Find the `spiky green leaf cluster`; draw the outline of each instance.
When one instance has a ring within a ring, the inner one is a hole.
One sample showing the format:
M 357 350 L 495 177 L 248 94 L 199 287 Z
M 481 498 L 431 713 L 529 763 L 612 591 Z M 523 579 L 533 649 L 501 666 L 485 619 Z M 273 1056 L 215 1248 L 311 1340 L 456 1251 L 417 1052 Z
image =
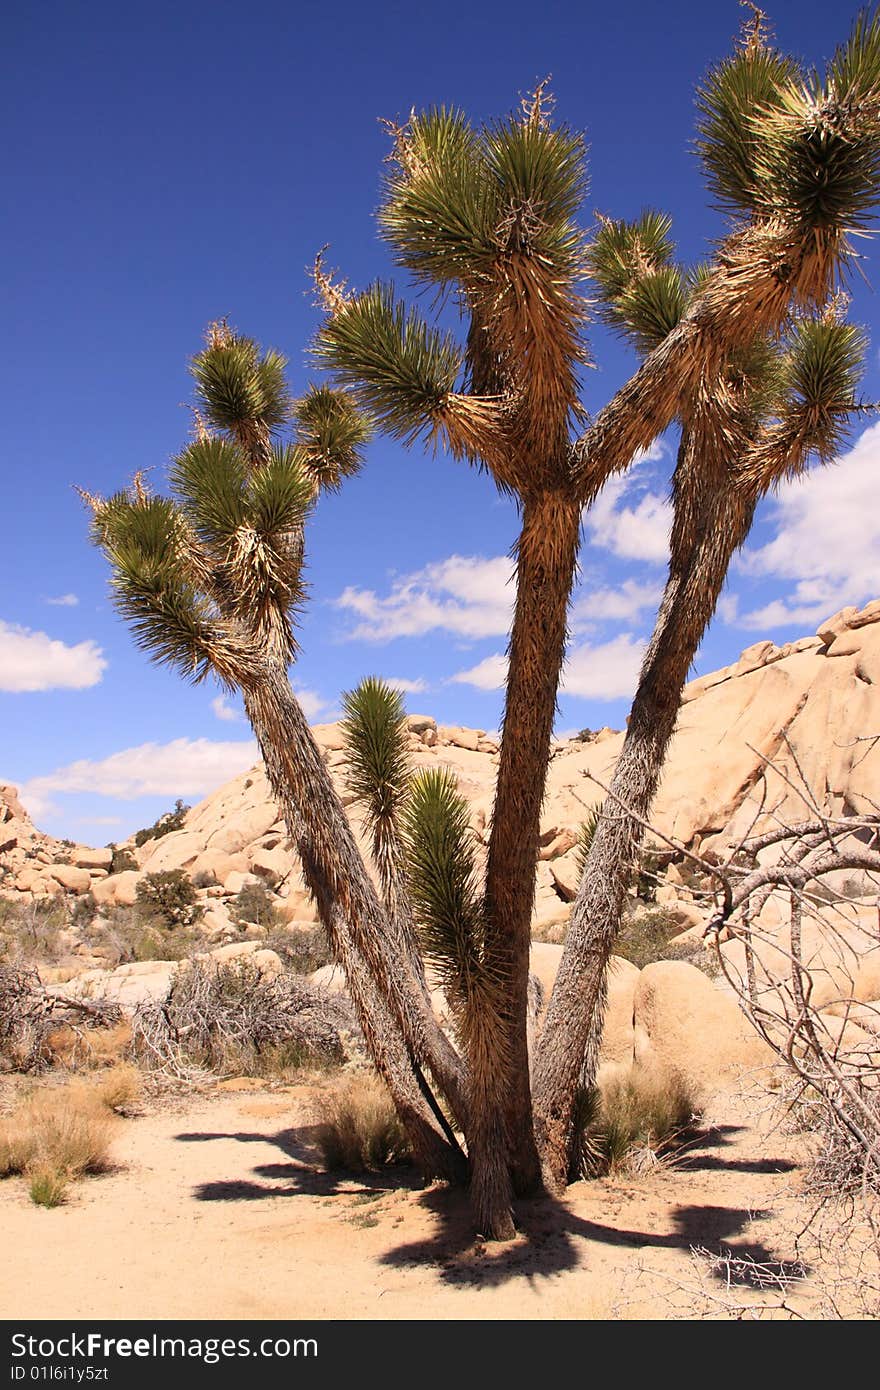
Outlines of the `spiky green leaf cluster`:
M 578 836 L 574 849 L 574 854 L 577 871 L 579 877 L 583 875 L 593 841 L 602 813 L 602 804 L 597 804 L 589 809 L 578 829 Z
M 455 778 L 447 768 L 425 770 L 413 778 L 401 825 L 407 860 L 407 876 L 420 942 L 425 959 L 435 967 L 453 1008 L 463 1009 L 485 983 L 482 959 L 483 929 L 482 902 L 476 872 L 474 846 L 467 804 L 457 789 Z
M 863 371 L 867 338 L 861 327 L 829 317 L 805 318 L 794 323 L 787 350 L 780 359 L 780 402 L 777 421 L 769 428 L 763 454 L 759 451 L 757 478 L 763 491 L 779 482 L 783 477 L 796 475 L 813 457 L 824 463 L 834 458 L 846 441 L 859 408 L 856 393 Z
M 698 91 L 697 98 L 699 139 L 697 145 L 706 173 L 709 186 L 722 205 L 736 212 L 763 212 L 763 147 L 767 140 L 766 119 L 772 112 L 781 110 L 785 92 L 803 76 L 793 60 L 759 43 L 746 46 L 711 70 Z
M 407 739 L 405 711 L 401 694 L 376 677 L 366 677 L 355 690 L 343 694 L 344 717 L 340 725 L 348 756 L 347 777 L 348 785 L 364 808 L 368 825 L 372 833 L 377 867 L 384 880 L 397 864 L 400 815 L 408 794 L 411 768 Z
M 880 190 L 880 14 L 859 16 L 849 41 L 838 49 L 824 76 L 804 76 L 795 63 L 756 41 L 710 72 L 698 95 L 700 141 L 699 147 L 710 186 L 725 206 L 767 218 L 782 218 L 818 233 L 838 234 L 865 227 L 873 217 Z
M 185 678 L 197 683 L 206 677 L 212 666 L 212 654 L 217 642 L 216 611 L 191 582 L 180 543 L 184 528 L 183 517 L 173 501 L 157 497 L 137 497 L 121 491 L 110 498 L 93 516 L 93 534 L 112 564 L 111 588 L 116 609 L 132 628 L 136 644 L 158 663 L 169 666 Z M 221 660 L 220 676 L 225 679 L 226 669 Z
M 672 262 L 675 246 L 670 236 L 671 220 L 667 215 L 648 210 L 633 222 L 605 219 L 587 251 L 587 269 L 598 289 L 599 318 L 631 342 L 641 353 L 648 353 L 661 342 L 676 325 L 686 309 L 689 293 L 680 271 Z
M 293 407 L 295 434 L 306 469 L 322 491 L 337 491 L 344 479 L 357 473 L 361 467 L 364 447 L 371 433 L 368 421 L 357 409 L 350 396 L 323 386 L 313 386 Z
M 393 288 L 377 284 L 326 319 L 317 337 L 315 349 L 318 360 L 330 369 L 337 380 L 350 389 L 355 399 L 393 436 L 413 444 L 423 433 L 432 431 L 448 395 L 453 391 L 463 363 L 454 338 L 427 325 L 417 312 L 396 301 Z
M 518 253 L 541 260 L 556 277 L 581 274 L 581 236 L 574 220 L 585 186 L 583 141 L 579 136 L 537 118 L 507 120 L 477 134 L 460 111 L 440 107 L 412 117 L 407 127 L 397 133 L 397 148 L 379 216 L 380 225 L 398 263 L 408 269 L 420 282 L 442 287 L 455 286 L 478 298 L 503 280 L 503 258 Z
M 379 225 L 397 263 L 409 270 L 418 282 L 438 286 L 472 286 L 482 281 L 488 273 L 495 250 L 493 234 L 493 198 L 479 141 L 462 112 L 441 106 L 413 116 L 405 130 L 398 131 L 396 156 L 392 160 L 379 215 Z
M 289 419 L 291 403 L 285 380 L 286 359 L 271 349 L 261 354 L 257 344 L 251 339 L 224 329 L 215 333 L 204 350 L 195 356 L 191 364 L 191 371 L 197 385 L 198 399 L 210 424 L 218 429 L 237 435 L 256 426 L 273 434 Z
M 366 431 L 351 400 L 336 392 L 313 389 L 297 408 L 297 442 L 272 441 L 272 435 L 292 415 L 281 356 L 230 330 L 225 323 L 210 326 L 206 348 L 193 359 L 192 370 L 198 386 L 197 438 L 172 462 L 170 499 L 149 496 L 140 477 L 132 490 L 104 500 L 87 498 L 93 509 L 92 535 L 111 560 L 116 605 L 133 628 L 136 641 L 158 660 L 199 681 L 212 669 L 223 682 L 234 687 L 255 676 L 265 655 L 289 660 L 294 650 L 292 620 L 303 593 L 302 574 L 304 520 L 321 486 L 333 486 L 356 468 Z

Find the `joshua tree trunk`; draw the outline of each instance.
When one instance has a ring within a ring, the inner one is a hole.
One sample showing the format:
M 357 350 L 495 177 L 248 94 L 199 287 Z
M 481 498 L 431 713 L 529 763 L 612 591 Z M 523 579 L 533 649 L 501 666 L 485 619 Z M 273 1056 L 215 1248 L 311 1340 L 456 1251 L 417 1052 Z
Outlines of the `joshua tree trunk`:
M 508 1079 L 502 1101 L 510 1148 L 512 1178 L 517 1192 L 526 1193 L 540 1189 L 541 1171 L 533 1130 L 527 1030 L 530 933 L 541 813 L 560 673 L 565 651 L 568 602 L 575 573 L 579 530 L 579 506 L 563 493 L 548 491 L 526 500 L 517 552 L 517 597 L 510 644 L 506 705 L 486 876 L 487 965 L 506 982 L 502 1040 Z
M 535 1070 L 535 1119 L 546 1184 L 559 1191 L 566 1182 L 573 1107 L 578 1086 L 594 1081 L 604 1014 L 606 969 L 618 931 L 634 858 L 644 834 L 640 820 L 647 819 L 677 720 L 681 691 L 703 634 L 713 614 L 732 556 L 747 534 L 755 505 L 730 488 L 719 493 L 710 488 L 702 497 L 697 541 L 686 558 L 673 548 L 673 561 L 653 637 L 645 658 L 624 744 L 611 783 L 611 792 L 595 832 L 570 921 L 568 937 L 540 1039 Z
M 444 1137 L 417 1063 L 428 1064 L 453 1105 L 464 1093 L 458 1060 L 447 1041 L 444 1049 L 436 1047 L 439 1028 L 416 983 L 406 976 L 406 963 L 388 939 L 389 926 L 318 748 L 280 663 L 268 676 L 261 676 L 243 691 L 245 707 L 261 749 L 272 788 L 280 803 L 289 832 L 301 856 L 305 878 L 314 895 L 333 950 L 343 968 L 357 1015 L 372 1057 L 391 1094 L 412 1143 L 416 1160 L 426 1175 L 462 1182 L 467 1170 L 463 1157 Z

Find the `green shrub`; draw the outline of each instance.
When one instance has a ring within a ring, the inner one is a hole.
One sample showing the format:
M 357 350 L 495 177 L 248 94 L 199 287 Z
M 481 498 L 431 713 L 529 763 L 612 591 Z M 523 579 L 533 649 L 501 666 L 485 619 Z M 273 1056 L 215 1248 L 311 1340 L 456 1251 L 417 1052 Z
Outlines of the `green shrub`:
M 10 960 L 23 959 L 51 963 L 56 962 L 66 954 L 66 947 L 61 939 L 61 933 L 69 924 L 69 913 L 65 899 L 61 895 L 52 898 L 25 900 L 0 899 L 0 955 Z
M 275 951 L 290 970 L 299 975 L 307 975 L 329 963 L 332 958 L 324 929 L 317 926 L 313 929 L 278 926 L 268 932 L 265 941 L 266 947 Z
M 97 911 L 97 903 L 92 893 L 88 891 L 74 899 L 69 909 L 70 924 L 75 928 L 80 929 L 89 925 Z
M 178 798 L 172 811 L 167 812 L 157 818 L 153 825 L 137 831 L 134 837 L 135 845 L 139 847 L 151 839 L 156 839 L 183 827 L 186 816 L 191 808 Z
M 89 935 L 89 944 L 99 953 L 104 955 L 111 967 L 136 961 L 185 959 L 204 946 L 204 938 L 196 927 L 170 926 L 166 918 L 157 911 L 150 911 L 142 903 L 135 906 L 113 905 L 104 918 L 99 918 Z
M 661 907 L 641 908 L 635 910 L 623 923 L 614 947 L 615 954 L 630 961 L 641 969 L 646 965 L 669 957 L 668 942 L 681 931 L 681 927 L 672 914 Z
M 250 923 L 271 928 L 280 925 L 280 919 L 274 897 L 263 882 L 243 884 L 230 906 L 231 917 L 240 924 Z
M 148 917 L 160 916 L 170 928 L 181 926 L 192 927 L 202 914 L 203 909 L 197 898 L 196 891 L 191 880 L 182 869 L 151 872 L 140 880 L 136 889 L 137 905 L 142 914 Z
M 137 871 L 139 867 L 136 857 L 128 847 L 120 847 L 111 844 L 112 858 L 108 873 L 113 874 L 130 871 Z

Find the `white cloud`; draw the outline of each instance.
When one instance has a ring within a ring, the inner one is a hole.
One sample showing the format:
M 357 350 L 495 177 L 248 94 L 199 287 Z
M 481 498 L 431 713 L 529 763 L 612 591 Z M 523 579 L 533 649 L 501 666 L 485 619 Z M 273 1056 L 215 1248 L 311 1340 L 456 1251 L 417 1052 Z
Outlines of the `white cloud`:
M 67 593 L 57 597 L 49 597 L 44 601 L 50 606 L 73 607 L 79 605 L 79 599 L 77 595 L 73 593 Z
M 427 681 L 423 678 L 411 679 L 396 677 L 386 677 L 385 684 L 402 693 L 417 694 L 426 692 L 429 688 Z
M 563 695 L 599 700 L 610 700 L 633 695 L 647 642 L 626 632 L 605 643 L 595 644 L 585 643 L 569 648 L 559 692 Z M 506 655 L 496 652 L 470 668 L 457 673 L 449 679 L 453 682 L 467 684 L 486 691 L 501 688 L 506 681 L 508 662 Z
M 318 721 L 330 713 L 330 704 L 314 690 L 305 687 L 295 688 L 294 692 L 297 699 L 302 708 L 307 720 L 311 723 Z
M 640 583 L 632 579 L 626 579 L 617 589 L 605 588 L 580 591 L 571 609 L 571 626 L 573 631 L 585 631 L 597 623 L 613 621 L 623 623 L 630 622 L 638 617 L 642 611 L 657 609 L 664 587 L 658 583 Z
M 335 602 L 337 606 L 361 619 L 346 635 L 347 640 L 386 642 L 396 638 L 421 636 L 434 630 L 443 630 L 471 639 L 507 634 L 510 625 L 514 593 L 511 581 L 514 566 L 506 556 L 487 558 L 455 555 L 412 573 L 396 577 L 387 596 L 379 596 L 375 591 L 347 587 Z
M 33 692 L 59 688 L 82 689 L 98 684 L 107 665 L 102 650 L 94 641 L 88 640 L 70 646 L 39 631 L 0 621 L 0 690 L 11 692 Z
M 148 796 L 200 798 L 254 765 L 260 758 L 255 740 L 219 742 L 202 739 L 179 738 L 165 744 L 147 743 L 120 751 L 100 760 L 81 759 L 24 783 L 20 789 L 20 798 L 33 817 L 40 817 L 55 807 L 51 799 L 56 794 L 89 793 L 126 801 Z
M 236 722 L 241 720 L 242 716 L 229 702 L 227 696 L 223 693 L 216 696 L 211 702 L 211 708 L 216 718 L 225 722 Z
M 634 693 L 646 645 L 644 640 L 636 638 L 630 633 L 625 633 L 607 642 L 595 645 L 586 643 L 569 650 L 559 693 L 565 695 L 600 700 L 610 700 L 630 696 Z
M 122 818 L 117 816 L 106 816 L 96 815 L 94 816 L 79 816 L 75 818 L 75 824 L 115 827 L 123 824 Z
M 732 624 L 737 620 L 739 605 L 739 596 L 736 594 L 726 594 L 719 598 L 717 605 L 717 612 L 722 622 L 728 625 Z
M 655 462 L 659 461 L 665 457 L 667 453 L 667 448 L 659 438 L 657 438 L 645 449 L 637 450 L 633 458 L 631 466 L 634 467 L 641 463 L 648 462 Z
M 770 542 L 745 553 L 737 567 L 750 576 L 771 577 L 793 583 L 789 593 L 741 617 L 743 627 L 763 628 L 795 624 L 815 624 L 845 604 L 861 602 L 880 595 L 880 423 L 867 428 L 851 450 L 834 465 L 815 469 L 799 480 L 783 485 L 771 506 L 770 519 L 777 531 Z
M 471 685 L 481 690 L 491 690 L 501 688 L 506 681 L 508 661 L 504 654 L 497 653 L 489 656 L 473 667 L 455 674 L 449 678 L 451 682 Z
M 610 551 L 621 558 L 641 560 L 652 563 L 665 563 L 668 557 L 668 542 L 673 510 L 665 497 L 649 489 L 633 468 L 628 473 L 610 478 L 584 516 L 585 530 L 592 544 Z

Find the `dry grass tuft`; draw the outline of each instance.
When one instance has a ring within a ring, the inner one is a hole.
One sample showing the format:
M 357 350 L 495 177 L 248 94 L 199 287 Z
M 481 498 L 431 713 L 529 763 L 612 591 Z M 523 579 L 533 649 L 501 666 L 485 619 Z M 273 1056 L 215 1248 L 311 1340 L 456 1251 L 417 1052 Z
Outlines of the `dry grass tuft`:
M 109 1074 L 105 1083 L 97 1086 L 77 1084 L 45 1089 L 30 1096 L 0 1124 L 0 1177 L 23 1175 L 29 1179 L 31 1198 L 39 1205 L 56 1206 L 61 1202 L 70 1183 L 85 1175 L 105 1172 L 109 1166 L 109 1155 L 116 1122 L 111 1110 L 121 1105 L 123 1092 L 132 1095 L 132 1078 Z
M 613 1074 L 583 1096 L 575 1121 L 578 1133 L 570 1178 L 591 1178 L 615 1173 L 644 1174 L 674 1154 L 691 1133 L 699 1113 L 699 1099 L 693 1085 L 678 1072 L 643 1068 L 633 1065 L 629 1070 Z
M 411 1161 L 409 1144 L 386 1087 L 374 1073 L 359 1071 L 347 1078 L 323 1100 L 321 1121 L 318 1127 L 317 1140 L 326 1168 L 331 1171 L 340 1169 L 353 1172 L 378 1171 L 386 1167 Z

